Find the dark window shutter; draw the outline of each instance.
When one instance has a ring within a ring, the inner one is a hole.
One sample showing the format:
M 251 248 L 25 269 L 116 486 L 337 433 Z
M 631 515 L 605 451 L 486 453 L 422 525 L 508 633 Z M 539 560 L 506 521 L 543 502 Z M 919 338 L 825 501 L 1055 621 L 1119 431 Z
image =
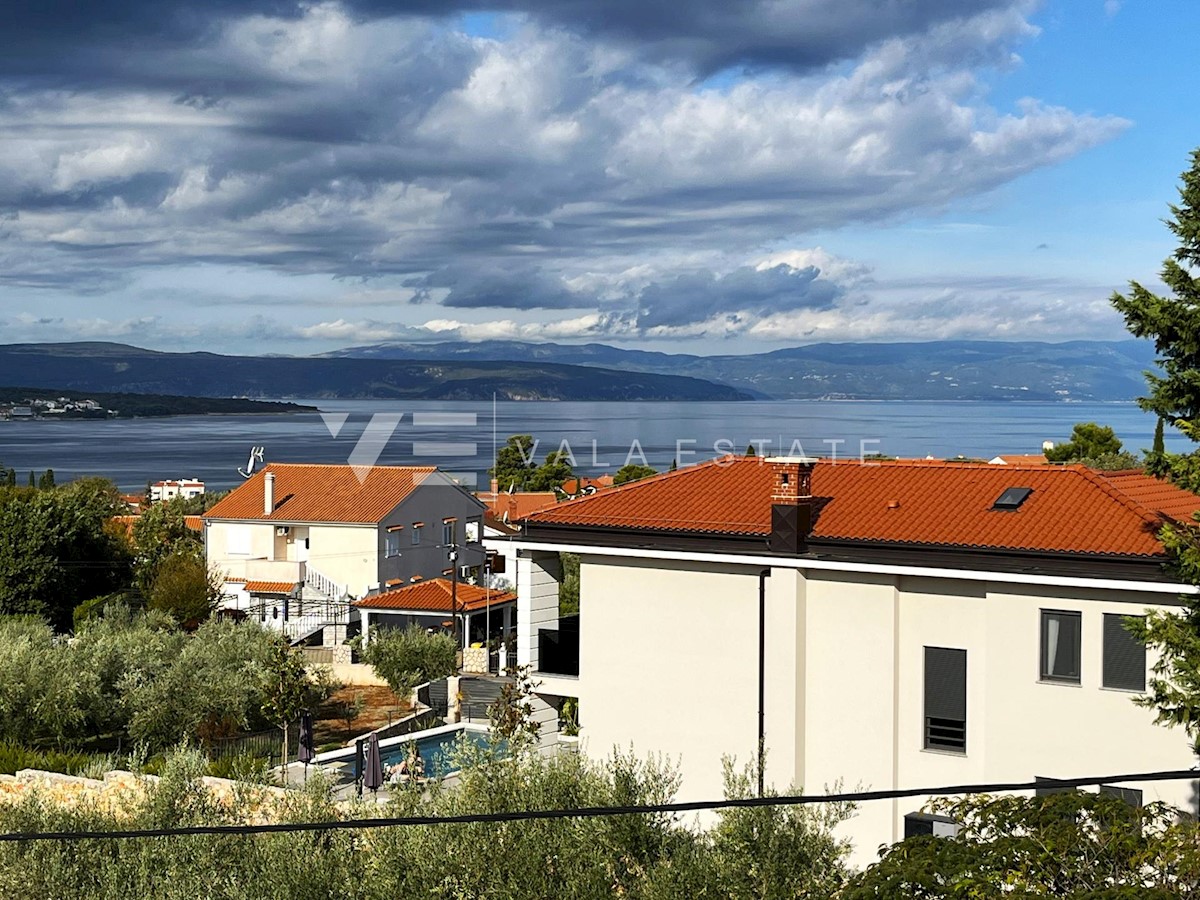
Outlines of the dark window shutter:
M 924 707 L 925 723 L 925 748 L 965 752 L 966 726 L 966 677 L 967 655 L 965 650 L 933 647 L 925 647 Z
M 1125 616 L 1105 613 L 1103 627 L 1103 687 L 1140 691 L 1145 690 L 1146 653 L 1144 646 L 1129 633 L 1124 624 Z
M 966 650 L 932 647 L 925 647 L 925 713 L 927 717 L 966 720 Z

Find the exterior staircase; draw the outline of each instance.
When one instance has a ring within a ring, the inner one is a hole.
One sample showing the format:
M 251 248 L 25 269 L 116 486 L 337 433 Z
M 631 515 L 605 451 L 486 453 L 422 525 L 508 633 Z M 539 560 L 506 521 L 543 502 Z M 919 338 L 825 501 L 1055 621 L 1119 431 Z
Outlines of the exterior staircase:
M 292 601 L 288 619 L 283 625 L 284 632 L 293 644 L 305 642 L 322 631 L 325 644 L 338 644 L 345 639 L 345 627 L 349 624 L 351 600 L 346 586 L 337 582 L 307 564 L 304 569 L 304 579 L 299 597 Z

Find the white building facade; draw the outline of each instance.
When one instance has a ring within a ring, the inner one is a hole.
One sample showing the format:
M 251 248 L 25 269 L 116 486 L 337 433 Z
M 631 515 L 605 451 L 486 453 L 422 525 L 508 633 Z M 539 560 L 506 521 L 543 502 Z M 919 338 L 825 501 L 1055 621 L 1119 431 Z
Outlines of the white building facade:
M 1186 735 L 1154 724 L 1154 711 L 1136 705 L 1153 662 L 1122 626 L 1124 617 L 1178 607 L 1185 587 L 1171 581 L 1152 554 L 1115 553 L 1124 540 L 1132 551 L 1147 549 L 1118 516 L 1085 532 L 1065 521 L 1059 531 L 1066 544 L 1095 549 L 1047 550 L 1056 518 L 1075 504 L 1119 503 L 1130 527 L 1146 518 L 1136 506 L 1148 486 L 1131 478 L 1107 483 L 1078 471 L 1004 472 L 978 479 L 964 468 L 828 473 L 817 464 L 812 496 L 779 497 L 779 471 L 806 482 L 805 466 L 776 461 L 775 472 L 731 472 L 686 470 L 570 504 L 532 521 L 518 544 L 520 662 L 532 666 L 548 707 L 578 697 L 581 746 L 600 758 L 616 747 L 664 755 L 679 765 L 682 800 L 715 799 L 722 795 L 722 757 L 753 762 L 760 740 L 766 752 L 765 782 L 780 791 L 911 789 L 969 783 L 1014 782 L 1189 768 L 1196 762 Z M 879 846 L 905 837 L 906 817 L 923 807 L 919 798 L 866 802 L 842 829 L 853 842 L 855 863 L 872 862 Z M 561 664 L 562 629 L 554 588 L 559 553 L 576 552 L 582 558 L 577 659 Z M 1194 812 L 1197 781 L 1113 784 Z M 677 528 L 692 505 L 731 507 L 756 490 L 767 495 L 730 514 L 723 533 L 710 515 L 691 531 Z M 960 512 L 965 547 L 894 540 L 937 534 Z M 1029 482 L 1026 508 L 982 507 L 973 497 L 994 497 Z M 999 552 L 981 546 L 993 534 L 1019 535 L 1030 531 L 1026 546 Z M 812 508 L 790 533 L 777 508 L 797 501 Z M 674 508 L 670 529 L 638 526 L 636 516 Z M 1170 497 L 1175 513 L 1200 499 L 1188 495 Z M 917 506 L 903 523 L 889 513 Z M 858 519 L 864 539 L 847 534 Z

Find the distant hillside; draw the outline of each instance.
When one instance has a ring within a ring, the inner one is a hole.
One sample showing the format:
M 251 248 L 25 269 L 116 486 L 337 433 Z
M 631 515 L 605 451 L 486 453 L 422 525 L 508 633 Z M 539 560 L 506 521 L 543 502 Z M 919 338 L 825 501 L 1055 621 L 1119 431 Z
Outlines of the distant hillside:
M 606 369 L 539 361 L 340 358 L 242 357 L 204 353 L 167 353 L 110 343 L 0 344 L 0 382 L 72 393 L 114 392 L 212 397 L 389 398 L 433 400 L 477 400 L 486 399 L 543 400 L 630 401 L 645 400 L 750 400 L 747 392 L 680 374 Z
M 288 402 L 253 400 L 241 398 L 215 398 L 152 394 L 112 393 L 60 388 L 6 387 L 0 386 L 0 407 L 26 404 L 30 401 L 56 400 L 65 397 L 72 401 L 94 400 L 100 408 L 95 410 L 75 408 L 59 413 L 48 413 L 43 409 L 34 409 L 38 415 L 45 418 L 64 419 L 102 419 L 110 417 L 110 411 L 117 418 L 165 417 L 181 415 L 234 414 L 263 414 L 315 412 L 317 408 Z
M 979 341 L 945 341 L 894 343 L 825 343 L 748 355 L 705 356 L 626 350 L 601 344 L 569 345 L 497 341 L 420 344 L 382 344 L 344 349 L 325 356 L 358 359 L 442 359 L 477 362 L 516 359 L 579 364 L 631 371 L 686 375 L 726 384 L 760 397 L 807 399 L 824 398 L 922 400 L 1034 400 L 1127 401 L 1145 393 L 1144 370 L 1155 368 L 1153 346 L 1144 341 L 1127 340 L 1116 342 L 1080 341 L 1062 343 Z

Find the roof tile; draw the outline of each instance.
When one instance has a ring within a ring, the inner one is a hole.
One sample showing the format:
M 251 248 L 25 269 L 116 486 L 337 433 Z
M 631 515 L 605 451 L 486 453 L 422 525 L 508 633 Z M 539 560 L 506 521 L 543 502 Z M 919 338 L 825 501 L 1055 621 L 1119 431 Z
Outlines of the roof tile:
M 450 580 L 443 578 L 432 578 L 403 587 L 368 596 L 358 601 L 354 605 L 368 610 L 376 609 L 423 610 L 448 613 L 452 612 L 453 585 Z M 460 582 L 457 587 L 457 603 L 460 611 L 470 612 L 517 600 L 516 595 L 505 591 L 489 590 L 483 587 Z
M 305 465 L 272 463 L 234 490 L 210 509 L 203 518 L 292 522 L 331 522 L 353 524 L 375 524 L 381 521 L 421 484 L 435 477 L 436 467 L 395 466 L 353 467 L 346 465 Z M 275 475 L 273 514 L 264 515 L 264 478 L 269 471 Z
M 1155 535 L 1163 519 L 1186 520 L 1200 508 L 1200 497 L 1140 472 L 1098 472 L 1082 466 L 1001 466 L 982 464 L 901 460 L 862 463 L 819 461 L 813 470 L 812 489 L 818 510 L 811 537 L 815 539 L 1130 556 L 1163 556 L 1165 551 Z M 564 503 L 530 516 L 530 523 L 763 536 L 770 534 L 772 467 L 764 458 L 725 457 Z M 991 508 L 1001 493 L 1008 487 L 1032 487 L 1032 493 L 1018 510 L 1006 511 Z

